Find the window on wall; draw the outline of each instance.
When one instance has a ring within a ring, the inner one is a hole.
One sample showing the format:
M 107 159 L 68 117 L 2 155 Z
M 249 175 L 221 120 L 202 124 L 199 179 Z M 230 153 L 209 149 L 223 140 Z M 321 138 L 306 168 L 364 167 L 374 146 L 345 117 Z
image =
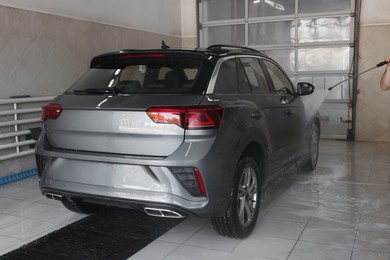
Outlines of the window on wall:
M 298 12 L 301 13 L 314 13 L 335 12 L 349 12 L 354 9 L 351 8 L 352 4 L 352 0 L 314 0 L 316 1 L 310 0 L 299 0 L 298 3 Z
M 294 15 L 295 13 L 295 1 L 293 0 L 285 0 L 267 1 L 263 0 L 263 1 L 259 0 L 261 1 L 248 1 L 248 13 L 250 18 L 259 17 L 277 16 L 286 15 Z
M 205 21 L 227 20 L 245 18 L 245 5 L 242 4 L 243 0 L 212 0 L 208 1 L 204 1 L 203 6 L 202 4 L 203 9 L 202 10 L 204 15 L 203 17 Z
M 316 84 L 317 89 L 326 89 L 338 79 L 346 78 L 350 73 L 353 62 L 354 42 L 354 20 L 355 0 L 222 0 L 200 0 L 199 5 L 200 35 L 200 46 L 205 47 L 217 43 L 248 46 L 263 52 L 277 61 L 296 82 L 305 80 Z M 348 86 L 346 85 L 334 90 L 328 99 L 349 100 Z
M 207 38 L 208 45 L 216 44 L 221 42 L 226 43 L 238 45 L 245 45 L 245 26 L 243 25 L 221 25 L 223 26 L 219 26 L 205 27 L 204 31 L 205 35 Z

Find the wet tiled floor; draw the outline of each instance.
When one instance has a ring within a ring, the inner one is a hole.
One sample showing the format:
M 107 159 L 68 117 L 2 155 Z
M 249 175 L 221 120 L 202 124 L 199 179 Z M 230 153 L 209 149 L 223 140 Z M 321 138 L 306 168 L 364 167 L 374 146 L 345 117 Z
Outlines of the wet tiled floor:
M 188 218 L 129 259 L 255 259 L 259 260 L 272 259 L 304 260 L 309 259 L 368 260 L 390 260 L 390 143 L 353 142 L 321 140 L 319 161 L 317 169 L 313 173 L 305 174 L 292 170 L 285 173 L 286 178 L 277 178 L 263 191 L 261 212 L 255 230 L 249 238 L 243 240 L 224 238 L 215 233 L 208 219 Z M 60 203 L 43 198 L 38 190 L 36 176 L 13 184 L 0 186 L 0 255 L 10 251 L 37 238 L 77 220 L 84 216 L 67 211 Z
M 318 168 L 313 173 L 305 174 L 292 171 L 285 174 L 291 176 L 286 179 L 279 178 L 270 184 L 263 197 L 261 213 L 254 232 L 248 239 L 240 240 L 223 238 L 216 234 L 208 220 L 188 219 L 129 259 L 258 259 L 319 260 L 323 259 L 330 260 L 381 260 L 390 260 L 390 143 L 374 143 L 321 140 Z

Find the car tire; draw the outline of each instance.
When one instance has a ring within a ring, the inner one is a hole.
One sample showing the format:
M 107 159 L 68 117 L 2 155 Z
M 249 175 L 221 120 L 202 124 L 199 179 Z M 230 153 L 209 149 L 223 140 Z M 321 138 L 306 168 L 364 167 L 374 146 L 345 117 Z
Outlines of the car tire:
M 260 205 L 261 184 L 259 167 L 251 157 L 244 157 L 238 164 L 234 178 L 230 201 L 225 213 L 223 216 L 213 217 L 210 219 L 214 228 L 220 235 L 233 238 L 244 238 L 250 235 L 256 223 L 259 211 Z
M 318 126 L 314 124 L 311 131 L 310 138 L 308 145 L 308 153 L 301 164 L 301 168 L 300 166 L 301 171 L 306 172 L 310 172 L 314 170 L 316 168 L 318 160 L 319 148 L 320 134 L 319 128 Z
M 104 209 L 105 207 L 104 205 L 89 203 L 85 202 L 81 200 L 72 200 L 64 199 L 60 202 L 69 210 L 77 213 L 88 214 L 93 214 L 98 212 Z

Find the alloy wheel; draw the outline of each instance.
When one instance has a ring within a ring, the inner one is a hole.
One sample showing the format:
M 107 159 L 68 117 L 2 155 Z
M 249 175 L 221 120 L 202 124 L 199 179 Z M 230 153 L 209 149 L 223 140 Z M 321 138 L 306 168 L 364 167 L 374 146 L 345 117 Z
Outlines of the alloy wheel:
M 243 173 L 241 176 L 238 189 L 237 198 L 237 211 L 239 220 L 242 225 L 246 227 L 251 224 L 256 214 L 256 212 L 258 193 L 257 177 L 255 171 L 252 167 L 244 168 Z

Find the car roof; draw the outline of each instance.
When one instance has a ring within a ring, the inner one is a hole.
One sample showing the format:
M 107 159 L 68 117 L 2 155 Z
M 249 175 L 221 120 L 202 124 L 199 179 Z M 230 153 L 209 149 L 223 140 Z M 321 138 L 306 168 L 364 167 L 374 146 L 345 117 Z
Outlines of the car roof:
M 163 44 L 161 49 L 124 49 L 116 52 L 104 53 L 96 56 L 92 59 L 91 63 L 91 67 L 93 67 L 93 64 L 99 63 L 99 61 L 105 60 L 110 57 L 114 56 L 123 55 L 134 55 L 143 54 L 148 55 L 155 54 L 160 53 L 158 54 L 176 55 L 180 56 L 193 55 L 199 55 L 203 56 L 207 58 L 210 57 L 217 60 L 224 57 L 228 56 L 243 55 L 252 55 L 269 58 L 268 56 L 257 50 L 250 48 L 241 46 L 221 44 L 212 45 L 207 48 L 187 49 L 171 49 L 167 46 Z M 139 56 L 141 59 L 142 55 Z
M 123 53 L 146 52 L 161 52 L 165 51 L 170 52 L 200 52 L 206 54 L 213 54 L 216 56 L 225 56 L 229 54 L 252 54 L 267 57 L 265 54 L 255 49 L 247 47 L 235 45 L 217 44 L 210 46 L 206 48 L 188 49 L 173 49 L 167 48 L 163 46 L 162 47 L 161 49 L 125 49 L 118 52 Z

